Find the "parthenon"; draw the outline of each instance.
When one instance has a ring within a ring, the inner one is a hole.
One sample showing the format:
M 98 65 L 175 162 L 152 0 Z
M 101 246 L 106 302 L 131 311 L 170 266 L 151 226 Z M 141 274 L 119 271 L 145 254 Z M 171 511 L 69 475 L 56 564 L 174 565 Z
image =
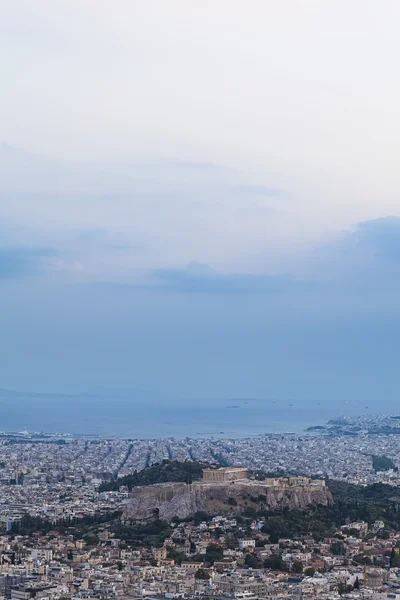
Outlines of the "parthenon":
M 203 469 L 203 482 L 230 482 L 248 479 L 248 469 L 243 467 L 223 467 L 215 469 Z

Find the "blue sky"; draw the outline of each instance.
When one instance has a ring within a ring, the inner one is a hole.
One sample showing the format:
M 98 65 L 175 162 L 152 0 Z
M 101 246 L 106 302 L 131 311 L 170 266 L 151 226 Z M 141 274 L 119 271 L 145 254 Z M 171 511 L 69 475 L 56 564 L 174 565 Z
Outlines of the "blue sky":
M 397 2 L 294 2 L 234 1 L 187 3 L 182 0 L 137 2 L 121 0 L 117 6 L 98 0 L 95 13 L 89 0 L 49 3 L 4 1 L 2 11 L 5 48 L 0 67 L 8 89 L 1 101 L 2 123 L 0 153 L 0 387 L 39 391 L 80 391 L 98 386 L 147 388 L 181 397 L 295 397 L 303 402 L 355 398 L 372 404 L 393 406 L 398 396 L 397 360 L 399 340 L 400 175 L 398 169 L 399 94 L 397 60 L 400 44 L 396 25 L 400 10 Z

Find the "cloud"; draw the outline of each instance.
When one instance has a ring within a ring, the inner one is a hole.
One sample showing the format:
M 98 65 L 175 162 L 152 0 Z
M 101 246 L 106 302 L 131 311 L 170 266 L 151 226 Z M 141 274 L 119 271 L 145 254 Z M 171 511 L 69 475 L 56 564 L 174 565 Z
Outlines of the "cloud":
M 41 274 L 47 271 L 48 261 L 54 258 L 57 253 L 54 249 L 50 248 L 20 247 L 4 247 L 0 249 L 0 279 L 11 279 Z
M 278 188 L 271 187 L 260 185 L 242 185 L 238 186 L 238 190 L 245 193 L 269 197 L 284 197 L 288 195 L 288 191 Z
M 310 302 L 318 302 L 318 298 L 332 306 L 332 302 L 336 302 L 338 307 L 345 306 L 349 298 L 353 303 L 359 301 L 365 306 L 369 297 L 370 303 L 375 302 L 378 293 L 383 299 L 385 295 L 393 299 L 392 293 L 400 291 L 400 280 L 393 275 L 398 271 L 400 252 L 400 217 L 386 217 L 357 223 L 352 232 L 344 232 L 328 244 L 322 245 L 306 256 L 304 266 L 299 270 L 295 269 L 279 274 L 250 274 L 245 272 L 223 273 L 214 270 L 207 264 L 193 262 L 182 268 L 161 268 L 151 271 L 151 278 L 159 288 L 186 293 L 247 293 L 251 294 L 266 293 L 273 293 L 277 296 L 289 293 L 294 301 L 309 298 Z
M 167 269 L 157 269 L 152 272 L 152 278 L 163 288 L 181 292 L 234 293 L 284 292 L 291 288 L 296 283 L 291 277 L 284 275 L 277 276 L 265 275 L 256 275 L 239 273 L 229 274 L 222 274 L 215 271 L 208 265 L 199 263 L 190 263 L 185 268 Z
M 280 197 L 286 193 L 275 187 L 276 180 L 253 175 L 220 164 L 150 159 L 125 159 L 91 163 L 65 161 L 0 145 L 0 201 L 4 218 L 9 223 L 19 223 L 19 228 L 33 231 L 28 239 L 23 236 L 2 242 L 8 246 L 25 243 L 29 246 L 40 245 L 66 249 L 72 258 L 90 263 L 95 272 L 103 271 L 103 276 L 111 276 L 129 269 L 125 255 L 140 253 L 140 268 L 149 269 L 196 260 L 214 265 L 224 263 L 239 255 L 259 253 L 267 245 L 271 247 L 279 243 L 275 240 L 278 219 L 276 207 L 280 211 Z M 165 262 L 159 265 L 160 255 Z M 76 234 L 75 244 L 70 238 Z
M 355 225 L 352 230 L 343 232 L 330 242 L 320 246 L 309 260 L 309 266 L 313 273 L 313 278 L 317 277 L 332 281 L 343 280 L 352 281 L 352 285 L 373 285 L 379 282 L 379 286 L 392 287 L 398 283 L 398 278 L 394 276 L 398 271 L 400 254 L 400 217 L 390 216 L 382 218 L 360 222 Z
M 360 248 L 373 252 L 376 258 L 384 259 L 389 261 L 396 260 L 400 257 L 400 217 L 391 216 L 359 223 L 356 231 L 352 236 Z

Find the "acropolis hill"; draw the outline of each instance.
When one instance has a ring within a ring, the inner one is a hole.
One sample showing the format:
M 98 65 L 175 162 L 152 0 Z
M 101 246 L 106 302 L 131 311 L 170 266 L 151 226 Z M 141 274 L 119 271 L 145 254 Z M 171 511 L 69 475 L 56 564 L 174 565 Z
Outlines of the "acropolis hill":
M 320 504 L 327 505 L 333 502 L 332 497 L 323 480 L 313 480 L 307 477 L 268 478 L 264 480 L 249 479 L 248 470 L 239 466 L 215 469 L 203 469 L 203 481 L 188 484 L 184 483 L 168 483 L 137 487 L 132 490 L 132 496 L 124 514 L 125 518 L 145 519 L 156 515 L 163 519 L 169 520 L 173 517 L 186 518 L 201 510 L 209 514 L 229 514 L 242 512 L 245 501 L 247 506 L 262 507 L 268 509 L 283 507 L 294 508 L 303 508 L 310 504 Z

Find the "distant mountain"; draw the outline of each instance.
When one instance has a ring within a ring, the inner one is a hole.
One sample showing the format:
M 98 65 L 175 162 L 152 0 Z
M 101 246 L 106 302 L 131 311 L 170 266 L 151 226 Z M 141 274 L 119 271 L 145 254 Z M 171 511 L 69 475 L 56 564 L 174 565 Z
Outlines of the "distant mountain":
M 58 400 L 72 400 L 70 401 L 93 399 L 113 399 L 144 401 L 166 399 L 167 395 L 158 393 L 151 390 L 145 390 L 138 388 L 109 388 L 97 387 L 84 392 L 74 394 L 57 392 L 53 393 L 31 392 L 12 390 L 0 388 L 0 399 L 6 400 L 27 399 Z
M 85 397 L 112 398 L 142 400 L 158 400 L 166 397 L 166 394 L 163 394 L 150 390 L 138 388 L 118 388 L 96 387 L 89 390 L 85 393 L 79 394 L 79 396 Z
M 64 398 L 71 397 L 71 398 L 75 396 L 72 394 L 67 394 L 51 393 L 23 391 L 12 390 L 3 388 L 0 388 L 0 398 L 3 399 L 10 399 L 10 400 L 18 398 L 35 398 L 39 399 L 40 398 L 44 399 L 49 398 L 60 397 Z

